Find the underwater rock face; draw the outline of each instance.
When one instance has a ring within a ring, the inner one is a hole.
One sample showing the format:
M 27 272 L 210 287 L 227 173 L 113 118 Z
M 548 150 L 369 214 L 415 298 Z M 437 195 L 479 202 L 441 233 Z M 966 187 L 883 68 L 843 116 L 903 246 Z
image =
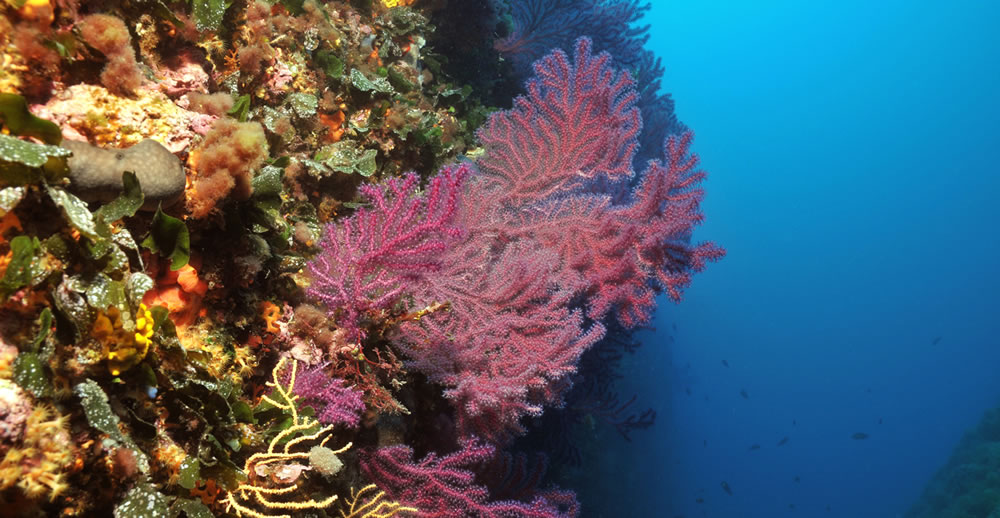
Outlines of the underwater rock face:
M 176 202 L 183 196 L 186 177 L 179 159 L 161 144 L 153 140 L 146 139 L 129 148 L 112 150 L 102 149 L 85 142 L 65 140 L 61 145 L 74 153 L 68 160 L 72 191 L 86 201 L 111 201 L 123 190 L 122 176 L 125 171 L 131 171 L 136 174 L 145 197 L 143 209 L 153 210 L 161 201 L 165 207 Z
M 66 140 L 85 141 L 104 148 L 123 148 L 137 144 L 143 139 L 151 138 L 159 142 L 172 152 L 179 153 L 190 146 L 199 129 L 206 130 L 215 117 L 187 110 L 176 104 L 163 93 L 155 90 L 145 90 L 136 98 L 123 97 L 113 94 L 103 87 L 95 85 L 77 84 L 58 92 L 44 104 L 28 106 L 36 116 L 56 123 L 60 127 Z

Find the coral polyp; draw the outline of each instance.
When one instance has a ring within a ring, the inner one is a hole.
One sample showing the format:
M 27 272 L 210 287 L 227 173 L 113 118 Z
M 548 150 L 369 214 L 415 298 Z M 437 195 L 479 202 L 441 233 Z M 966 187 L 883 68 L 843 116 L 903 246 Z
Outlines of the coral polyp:
M 35 405 L 27 418 L 21 440 L 15 441 L 0 462 L 0 489 L 5 489 L 15 485 L 31 498 L 47 496 L 49 500 L 53 500 L 69 488 L 65 473 L 73 462 L 75 447 L 68 432 L 69 417 L 58 413 L 53 407 L 45 404 Z

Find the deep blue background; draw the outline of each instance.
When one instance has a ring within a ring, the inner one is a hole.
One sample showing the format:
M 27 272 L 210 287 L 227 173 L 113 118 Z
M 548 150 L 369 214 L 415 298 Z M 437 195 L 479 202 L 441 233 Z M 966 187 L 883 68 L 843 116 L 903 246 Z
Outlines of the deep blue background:
M 644 401 L 660 411 L 656 427 L 636 434 L 634 443 L 608 442 L 599 493 L 605 505 L 590 510 L 605 516 L 765 517 L 895 517 L 905 513 L 965 430 L 1000 400 L 1000 312 L 996 301 L 1000 286 L 1000 105 L 1000 2 L 845 1 L 657 1 L 645 21 L 652 24 L 650 48 L 663 57 L 667 70 L 664 88 L 674 94 L 680 119 L 696 132 L 695 148 L 710 174 L 703 208 L 707 218 L 696 237 L 724 244 L 730 255 L 698 276 L 680 306 L 661 300 L 656 333 L 648 335 L 627 376 Z M 851 440 L 855 431 L 870 434 L 868 440 Z M 721 480 L 732 486 L 732 497 L 721 491 Z

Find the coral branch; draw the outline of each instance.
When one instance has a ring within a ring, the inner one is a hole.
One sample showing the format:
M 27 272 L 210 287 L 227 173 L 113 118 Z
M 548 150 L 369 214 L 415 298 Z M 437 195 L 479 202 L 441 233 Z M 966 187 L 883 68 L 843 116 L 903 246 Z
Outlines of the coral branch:
M 582 38 L 577 41 L 573 64 L 562 50 L 556 50 L 534 64 L 536 77 L 527 83 L 528 96 L 517 98 L 513 109 L 494 113 L 478 133 L 487 152 L 479 164 L 490 193 L 497 198 L 494 205 L 519 208 L 580 186 L 584 180 L 602 176 L 615 180 L 631 176 L 631 160 L 637 146 L 636 137 L 641 127 L 640 115 L 634 104 L 637 97 L 630 74 L 611 69 L 609 54 L 592 55 L 590 39 Z
M 480 517 L 491 518 L 515 516 L 529 518 L 548 518 L 576 516 L 578 508 L 574 499 L 566 499 L 567 494 L 560 493 L 560 498 L 551 501 L 538 495 L 529 503 L 512 500 L 508 501 L 488 502 L 489 494 L 486 488 L 475 484 L 475 474 L 471 469 L 488 461 L 494 454 L 493 447 L 474 440 L 463 441 L 460 451 L 441 457 L 432 452 L 422 460 L 414 462 L 412 449 L 401 445 L 381 448 L 365 454 L 362 459 L 362 470 L 393 498 L 412 503 L 418 510 L 419 517 L 452 518 Z
M 326 238 L 322 243 L 323 251 L 308 265 L 313 281 L 308 293 L 326 305 L 337 324 L 355 336 L 360 334 L 359 323 L 363 317 L 373 311 L 386 309 L 395 303 L 403 292 L 417 279 L 440 268 L 442 255 L 449 241 L 460 235 L 461 231 L 455 222 L 461 186 L 469 171 L 469 166 L 462 166 L 444 169 L 430 181 L 425 194 L 416 193 L 418 176 L 410 174 L 401 179 L 393 178 L 380 185 L 365 185 L 360 192 L 373 207 L 358 210 L 354 215 L 338 224 L 330 224 L 326 230 Z
M 233 510 L 239 516 L 249 516 L 253 518 L 292 518 L 287 514 L 279 515 L 265 514 L 250 507 L 252 501 L 268 510 L 302 510 L 327 508 L 339 498 L 335 494 L 321 500 L 309 499 L 296 501 L 292 500 L 274 500 L 271 496 L 289 495 L 299 489 L 299 475 L 306 467 L 292 461 L 310 459 L 310 451 L 293 451 L 294 447 L 302 443 L 319 441 L 318 446 L 324 449 L 333 425 L 319 427 L 319 422 L 307 416 L 300 416 L 296 403 L 298 396 L 294 394 L 298 368 L 297 362 L 292 360 L 291 371 L 286 385 L 279 382 L 281 372 L 288 357 L 280 359 L 272 371 L 272 380 L 266 384 L 274 389 L 275 398 L 265 395 L 262 400 L 281 410 L 291 418 L 291 424 L 279 433 L 270 441 L 267 451 L 255 453 L 245 461 L 244 472 L 250 477 L 248 482 L 239 484 L 236 489 L 228 493 L 225 499 L 227 510 Z M 351 448 L 352 442 L 339 449 L 332 451 L 332 455 L 340 454 Z M 277 471 L 281 467 L 290 468 L 283 471 Z M 281 451 L 274 451 L 283 443 Z M 279 476 L 265 477 L 269 473 Z M 278 469 L 273 464 L 281 464 Z

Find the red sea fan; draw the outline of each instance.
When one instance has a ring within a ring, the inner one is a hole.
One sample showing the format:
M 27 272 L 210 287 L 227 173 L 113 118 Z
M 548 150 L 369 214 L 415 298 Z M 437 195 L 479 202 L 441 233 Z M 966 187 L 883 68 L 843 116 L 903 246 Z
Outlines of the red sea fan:
M 316 419 L 323 424 L 342 424 L 350 428 L 356 428 L 360 420 L 360 415 L 365 409 L 362 392 L 345 386 L 343 380 L 338 378 L 331 378 L 324 370 L 324 364 L 298 374 L 294 388 L 294 393 L 300 397 L 303 402 L 316 410 Z
M 585 329 L 582 312 L 570 309 L 569 298 L 573 292 L 559 289 L 552 276 L 558 256 L 524 242 L 507 248 L 500 257 L 492 258 L 479 239 L 471 239 L 448 254 L 448 267 L 429 279 L 426 289 L 417 293 L 418 301 L 449 301 L 450 311 L 402 324 L 400 345 L 412 360 L 411 365 L 446 387 L 445 394 L 459 407 L 458 422 L 463 436 L 475 434 L 499 443 L 523 431 L 519 421 L 524 414 L 540 416 L 544 405 L 558 404 L 569 375 L 575 372 L 579 356 L 604 335 L 604 327 L 597 323 Z
M 528 95 L 515 99 L 514 109 L 494 113 L 477 133 L 487 152 L 478 163 L 482 174 L 479 180 L 494 198 L 493 203 L 498 207 L 515 208 L 545 200 L 580 186 L 587 179 L 603 176 L 615 180 L 631 176 L 631 159 L 636 150 L 636 138 L 641 128 L 640 112 L 633 106 L 637 96 L 629 73 L 614 70 L 609 66 L 610 56 L 605 53 L 592 55 L 590 39 L 580 38 L 577 43 L 573 62 L 559 49 L 535 63 L 536 78 L 527 83 Z
M 450 303 L 450 310 L 401 324 L 398 343 L 414 367 L 445 387 L 445 393 L 456 405 L 460 430 L 501 444 L 522 431 L 521 417 L 540 414 L 545 406 L 559 405 L 581 354 L 604 335 L 602 321 L 612 315 L 627 329 L 648 321 L 655 307 L 658 288 L 678 297 L 693 273 L 724 252 L 711 244 L 690 246 L 691 229 L 703 219 L 698 207 L 703 193 L 697 186 L 704 176 L 689 152 L 690 136 L 667 140 L 667 163 L 652 162 L 632 195 L 613 205 L 611 190 L 620 190 L 622 181 L 633 175 L 631 166 L 640 119 L 631 105 L 636 93 L 628 76 L 607 67 L 608 54 L 592 55 L 588 39 L 579 39 L 573 62 L 557 50 L 534 67 L 540 76 L 529 84 L 529 95 L 517 100 L 514 109 L 495 113 L 479 133 L 487 151 L 479 163 L 481 173 L 470 179 L 459 218 L 469 232 L 446 251 L 443 268 L 413 286 L 414 300 L 419 307 Z M 582 309 L 593 324 L 587 326 Z
M 487 149 L 467 187 L 461 184 L 470 166 L 448 169 L 431 181 L 427 196 L 415 194 L 416 179 L 412 176 L 362 188 L 362 193 L 373 205 L 328 228 L 323 252 L 309 265 L 314 283 L 309 293 L 325 303 L 336 324 L 360 339 L 362 319 L 376 319 L 408 293 L 415 309 L 448 307 L 401 323 L 394 341 L 409 359 L 408 365 L 440 384 L 457 408 L 456 418 L 462 436 L 474 435 L 502 444 L 523 431 L 521 419 L 560 404 L 582 353 L 604 336 L 603 320 L 613 315 L 627 328 L 649 321 L 658 289 L 666 290 L 677 299 L 693 273 L 724 252 L 711 244 L 690 246 L 691 229 L 701 221 L 699 183 L 703 177 L 689 151 L 690 136 L 668 140 L 666 163 L 651 162 L 631 196 L 612 197 L 633 174 L 632 165 L 641 118 L 633 105 L 636 93 L 629 75 L 610 68 L 607 54 L 592 55 L 589 39 L 579 39 L 573 61 L 557 50 L 534 66 L 539 77 L 528 83 L 528 95 L 517 99 L 513 109 L 494 113 L 478 134 Z
M 697 169 L 697 157 L 689 153 L 691 133 L 667 138 L 665 163 L 653 161 L 643 173 L 631 198 L 612 204 L 623 180 L 634 175 L 631 166 L 636 148 L 636 136 L 642 124 L 634 104 L 637 95 L 629 75 L 611 69 L 607 53 L 592 55 L 588 38 L 579 39 L 572 64 L 558 49 L 534 65 L 538 77 L 528 82 L 528 95 L 517 99 L 514 109 L 495 113 L 478 133 L 487 150 L 479 164 L 483 174 L 472 181 L 467 199 L 476 200 L 477 208 L 466 223 L 472 233 L 497 235 L 509 240 L 529 239 L 559 254 L 559 270 L 554 274 L 565 289 L 575 289 L 585 300 L 588 317 L 598 321 L 611 314 L 628 328 L 648 322 L 656 305 L 656 290 L 663 289 L 678 301 L 692 274 L 703 269 L 706 262 L 723 257 L 725 251 L 710 243 L 694 246 L 688 244 L 694 227 L 703 220 L 699 205 L 704 193 L 698 186 L 706 174 Z
M 362 456 L 362 471 L 393 499 L 419 509 L 417 516 L 424 518 L 468 518 L 472 517 L 491 518 L 510 517 L 543 518 L 572 517 L 578 515 L 579 506 L 571 492 L 553 490 L 536 496 L 529 503 L 515 500 L 488 502 L 489 493 L 485 487 L 476 484 L 473 469 L 489 461 L 494 455 L 494 448 L 475 439 L 463 441 L 459 451 L 443 457 L 431 452 L 422 460 L 414 461 L 412 448 L 401 445 L 379 448 Z
M 665 162 L 652 161 L 643 175 L 642 183 L 635 189 L 633 205 L 615 212 L 622 225 L 632 225 L 636 238 L 635 245 L 636 255 L 646 275 L 655 279 L 674 301 L 680 301 L 683 289 L 690 284 L 692 274 L 702 271 L 708 262 L 722 259 L 726 250 L 710 242 L 691 245 L 692 229 L 704 219 L 699 207 L 705 191 L 698 186 L 707 175 L 698 168 L 699 157 L 689 152 L 694 133 L 687 132 L 679 136 L 669 136 L 664 145 Z
M 414 289 L 418 279 L 440 268 L 442 256 L 450 241 L 462 234 L 455 220 L 462 184 L 469 171 L 468 165 L 444 169 L 431 180 L 424 194 L 417 193 L 418 177 L 413 174 L 390 179 L 379 185 L 361 186 L 361 194 L 372 206 L 361 209 L 345 220 L 326 226 L 326 237 L 321 243 L 323 250 L 309 265 L 312 284 L 308 291 L 310 295 L 324 303 L 338 326 L 360 338 L 360 320 L 371 312 L 390 308 L 405 291 Z

